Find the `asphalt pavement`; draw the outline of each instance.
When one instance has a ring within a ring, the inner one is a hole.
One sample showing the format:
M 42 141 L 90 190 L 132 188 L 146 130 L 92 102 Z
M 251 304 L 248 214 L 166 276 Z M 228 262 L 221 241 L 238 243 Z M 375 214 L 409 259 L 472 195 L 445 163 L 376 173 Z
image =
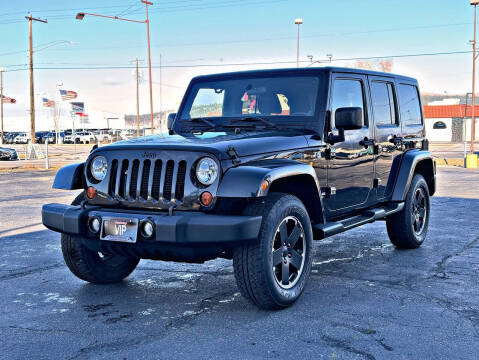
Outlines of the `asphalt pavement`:
M 419 250 L 397 251 L 389 242 L 383 222 L 374 223 L 315 243 L 313 273 L 304 293 L 294 306 L 278 312 L 262 311 L 251 305 L 240 296 L 234 280 L 231 261 L 217 260 L 200 265 L 148 261 L 142 260 L 133 274 L 121 284 L 103 286 L 88 284 L 74 277 L 65 266 L 61 254 L 59 236 L 41 226 L 40 205 L 50 202 L 70 203 L 77 192 L 51 190 L 54 171 L 0 173 L 0 303 L 1 359 L 176 359 L 180 358 L 207 359 L 294 358 L 313 359 L 477 359 L 479 355 L 479 171 L 448 167 L 438 167 L 438 192 L 432 200 L 432 215 L 428 238 Z

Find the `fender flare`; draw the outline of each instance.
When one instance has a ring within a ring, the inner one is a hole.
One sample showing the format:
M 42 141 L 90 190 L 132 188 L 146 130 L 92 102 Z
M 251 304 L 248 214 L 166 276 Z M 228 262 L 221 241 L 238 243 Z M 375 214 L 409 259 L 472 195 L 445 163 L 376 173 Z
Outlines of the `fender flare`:
M 240 165 L 240 166 L 228 169 L 221 180 L 217 193 L 217 197 L 230 198 L 243 198 L 247 197 L 252 198 L 264 197 L 268 195 L 269 190 L 279 183 L 290 178 L 306 177 L 314 182 L 314 192 L 308 196 L 309 200 L 313 199 L 317 201 L 310 201 L 305 205 L 311 213 L 312 220 L 315 222 L 324 222 L 324 210 L 320 186 L 316 173 L 311 165 L 287 160 L 283 161 L 273 160 L 271 162 L 267 161 L 263 161 L 259 164 Z M 261 187 L 264 180 L 268 181 L 270 185 L 266 190 Z
M 436 186 L 436 165 L 432 155 L 430 152 L 422 150 L 410 150 L 404 154 L 401 162 L 392 196 L 392 201 L 404 201 L 410 186 L 413 177 L 416 172 L 420 172 L 425 177 L 429 187 L 430 193 L 432 196 L 434 194 Z M 419 166 L 421 171 L 415 171 Z
M 61 167 L 58 171 L 55 177 L 54 182 L 52 187 L 55 189 L 70 190 L 84 189 L 84 169 L 85 163 L 76 163 Z

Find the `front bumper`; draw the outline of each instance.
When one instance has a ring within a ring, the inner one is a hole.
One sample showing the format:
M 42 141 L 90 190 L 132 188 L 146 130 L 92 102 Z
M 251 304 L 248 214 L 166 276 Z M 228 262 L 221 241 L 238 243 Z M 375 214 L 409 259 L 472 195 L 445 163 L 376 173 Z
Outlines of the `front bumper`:
M 173 245 L 189 245 L 193 246 L 197 244 L 216 245 L 246 242 L 257 240 L 262 220 L 262 216 L 233 216 L 206 214 L 199 212 L 176 211 L 171 217 L 168 213 L 148 211 L 139 211 L 93 207 L 85 207 L 60 204 L 45 204 L 42 209 L 42 222 L 50 230 L 75 236 L 95 238 L 99 241 L 98 235 L 91 234 L 87 225 L 89 217 L 96 216 L 100 218 L 105 216 L 135 218 L 140 221 L 148 219 L 155 224 L 155 232 L 152 238 L 144 239 L 138 234 L 137 243 L 167 243 Z M 110 241 L 100 241 L 107 243 L 113 243 Z

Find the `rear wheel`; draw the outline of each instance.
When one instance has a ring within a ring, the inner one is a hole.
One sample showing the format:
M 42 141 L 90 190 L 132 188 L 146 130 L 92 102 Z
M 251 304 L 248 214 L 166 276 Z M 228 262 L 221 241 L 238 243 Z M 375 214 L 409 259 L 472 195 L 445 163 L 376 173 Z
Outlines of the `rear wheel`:
M 131 274 L 139 262 L 139 258 L 130 257 L 92 251 L 83 245 L 80 239 L 62 233 L 61 242 L 63 256 L 66 263 L 71 272 L 79 278 L 87 282 L 102 284 L 119 282 Z M 73 201 L 72 205 L 79 205 L 84 199 L 84 194 L 82 193 Z
M 265 309 L 279 309 L 289 306 L 299 298 L 309 278 L 312 262 L 312 232 L 310 220 L 307 212 L 301 201 L 292 195 L 277 193 L 272 193 L 266 199 L 250 204 L 244 213 L 248 215 L 262 215 L 263 219 L 258 240 L 256 243 L 239 247 L 234 250 L 233 260 L 235 277 L 241 292 L 244 296 L 256 305 Z
M 403 210 L 387 218 L 386 223 L 388 234 L 391 241 L 396 247 L 406 249 L 411 249 L 420 247 L 426 238 L 429 223 L 430 207 L 430 199 L 428 187 L 426 181 L 419 173 L 414 176 L 407 194 Z

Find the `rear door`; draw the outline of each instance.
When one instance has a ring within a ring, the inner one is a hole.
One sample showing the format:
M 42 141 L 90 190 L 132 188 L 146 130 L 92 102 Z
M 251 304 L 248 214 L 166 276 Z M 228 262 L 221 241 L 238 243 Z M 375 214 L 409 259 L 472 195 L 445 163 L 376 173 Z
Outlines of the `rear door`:
M 369 80 L 371 97 L 375 148 L 375 174 L 374 183 L 377 199 L 381 201 L 389 197 L 392 191 L 395 179 L 395 173 L 393 165 L 395 162 L 399 163 L 399 158 L 402 153 L 401 142 L 401 128 L 399 120 L 399 111 L 397 97 L 397 91 L 394 78 L 374 76 L 368 76 Z

